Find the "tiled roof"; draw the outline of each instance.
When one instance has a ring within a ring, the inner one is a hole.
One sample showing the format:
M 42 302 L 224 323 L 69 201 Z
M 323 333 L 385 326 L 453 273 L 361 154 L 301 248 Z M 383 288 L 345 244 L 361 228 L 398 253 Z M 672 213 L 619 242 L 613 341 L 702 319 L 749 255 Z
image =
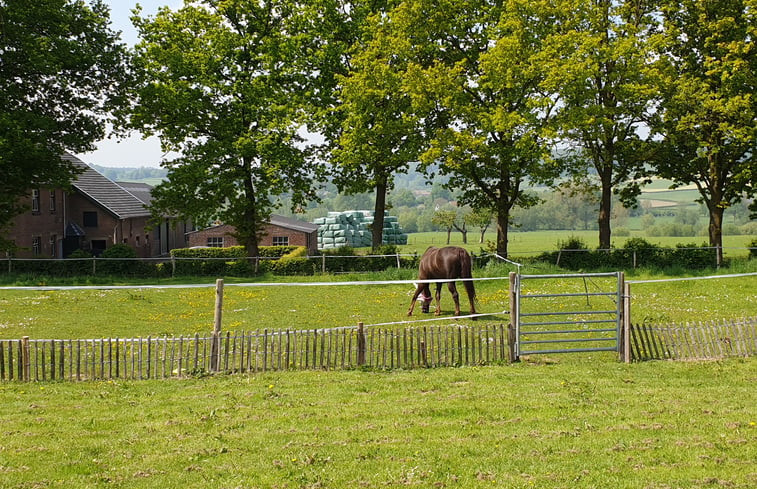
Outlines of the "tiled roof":
M 317 231 L 319 226 L 303 221 L 274 214 L 270 218 L 269 222 L 270 224 L 293 230 L 309 233 Z
M 129 182 L 115 182 L 120 186 L 132 194 L 144 203 L 149 205 L 152 199 L 151 191 L 153 187 L 150 185 L 145 183 Z
M 307 222 L 274 214 L 269 219 L 268 224 L 279 226 L 284 228 L 307 233 L 311 233 L 318 230 L 318 226 Z M 210 227 L 185 233 L 189 234 L 221 228 L 226 226 L 231 227 L 230 225 L 224 224 L 219 224 Z
M 63 159 L 83 168 L 84 172 L 78 175 L 76 179 L 72 184 L 75 189 L 120 219 L 149 216 L 150 214 L 141 200 L 125 189 L 96 171 L 74 156 L 69 154 L 64 154 Z

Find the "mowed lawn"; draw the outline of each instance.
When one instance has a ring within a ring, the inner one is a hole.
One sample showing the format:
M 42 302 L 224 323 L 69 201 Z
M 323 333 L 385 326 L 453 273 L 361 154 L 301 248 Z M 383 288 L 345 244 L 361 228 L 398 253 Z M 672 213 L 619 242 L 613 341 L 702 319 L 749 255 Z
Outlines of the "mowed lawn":
M 611 357 L 561 356 L 502 366 L 394 371 L 289 372 L 166 381 L 0 384 L 0 488 L 205 488 L 382 488 L 386 487 L 459 488 L 603 488 L 745 488 L 757 486 L 757 362 L 737 358 L 723 362 L 619 364 Z

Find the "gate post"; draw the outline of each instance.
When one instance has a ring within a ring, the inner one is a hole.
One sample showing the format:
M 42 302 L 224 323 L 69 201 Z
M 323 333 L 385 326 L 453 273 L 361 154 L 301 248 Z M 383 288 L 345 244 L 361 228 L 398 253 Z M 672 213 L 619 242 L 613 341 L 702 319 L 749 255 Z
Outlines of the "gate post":
M 517 281 L 517 274 L 514 272 L 509 272 L 509 292 L 510 314 L 511 321 L 508 327 L 508 337 L 509 359 L 511 363 L 519 360 L 519 354 L 517 346 L 518 324 L 519 318 L 518 307 L 518 303 L 516 295 Z
M 622 344 L 623 344 L 621 360 L 627 363 L 631 363 L 630 335 L 631 323 L 631 284 L 624 281 L 623 284 L 623 297 L 622 330 Z

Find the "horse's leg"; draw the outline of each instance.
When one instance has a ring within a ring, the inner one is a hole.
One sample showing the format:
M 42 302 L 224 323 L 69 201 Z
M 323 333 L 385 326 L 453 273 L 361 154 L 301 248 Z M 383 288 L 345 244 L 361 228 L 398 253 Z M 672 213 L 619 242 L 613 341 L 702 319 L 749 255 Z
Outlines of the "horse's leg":
M 475 309 L 475 296 L 471 291 L 470 289 L 466 288 L 467 294 L 469 299 L 470 307 L 471 314 L 473 315 L 477 314 L 476 310 Z M 476 320 L 475 316 L 471 319 Z
M 417 299 L 419 295 L 424 288 L 425 287 L 427 287 L 427 284 L 422 283 L 417 285 L 416 289 L 412 297 L 410 306 L 407 314 L 408 316 L 412 316 L 413 310 Z
M 455 307 L 455 316 L 459 316 L 460 314 L 459 295 L 457 291 L 456 286 L 454 281 L 450 282 L 448 282 L 448 288 L 451 294 L 454 301 Z
M 422 305 L 422 313 L 428 313 L 430 304 L 432 301 L 432 296 L 430 290 L 429 284 L 425 284 L 425 286 L 423 289 L 421 297 Z
M 436 284 L 435 296 L 436 304 L 435 315 L 437 316 L 441 315 L 441 309 L 440 305 L 441 291 L 442 283 L 440 282 Z

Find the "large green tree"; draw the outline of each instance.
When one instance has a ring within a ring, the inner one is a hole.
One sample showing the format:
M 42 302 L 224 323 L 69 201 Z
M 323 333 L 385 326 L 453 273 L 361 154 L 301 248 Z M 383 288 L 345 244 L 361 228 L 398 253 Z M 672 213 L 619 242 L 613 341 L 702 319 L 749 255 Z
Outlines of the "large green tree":
M 76 168 L 61 159 L 63 152 L 84 152 L 94 149 L 94 143 L 102 139 L 113 108 L 120 105 L 126 76 L 125 63 L 126 49 L 109 25 L 109 11 L 102 1 L 46 0 L 3 0 L 0 4 L 0 175 L 0 229 L 9 224 L 12 218 L 23 210 L 19 200 L 36 186 L 66 186 L 76 174 Z
M 179 152 L 181 157 L 162 163 L 168 170 L 168 181 L 156 187 L 153 209 L 156 213 L 169 212 L 201 222 L 216 218 L 235 226 L 238 238 L 251 256 L 257 256 L 262 227 L 279 203 L 276 197 L 287 191 L 292 206 L 296 207 L 315 197 L 314 186 L 320 177 L 299 132 L 303 123 L 305 102 L 304 97 L 309 75 L 302 72 L 298 58 L 309 53 L 304 48 L 300 12 L 296 2 L 285 0 L 244 1 L 240 0 L 204 0 L 191 2 L 174 11 L 164 7 L 153 17 L 141 18 L 138 11 L 133 19 L 142 39 L 135 48 L 135 64 L 140 81 L 131 124 L 150 134 L 158 134 L 165 149 Z
M 476 209 L 494 209 L 497 225 L 497 253 L 507 256 L 510 214 L 513 208 L 533 205 L 538 200 L 525 191 L 526 182 L 551 182 L 558 174 L 557 168 L 549 164 L 545 128 L 556 99 L 542 89 L 543 42 L 555 29 L 559 29 L 565 12 L 545 1 L 511 0 L 492 2 L 482 0 L 444 1 L 415 0 L 403 3 L 390 14 L 397 54 L 409 60 L 404 89 L 413 97 L 414 108 L 428 143 L 420 158 L 425 165 L 439 163 L 439 173 L 449 177 L 447 187 L 458 189 L 460 203 Z
M 757 36 L 757 0 L 727 0 L 716 2 L 701 0 L 671 0 L 662 3 L 665 42 L 661 50 L 660 63 L 663 67 L 662 90 L 664 97 L 659 123 L 655 129 L 664 139 L 664 148 L 655 164 L 660 175 L 674 180 L 676 185 L 695 184 L 709 213 L 709 242 L 717 251 L 717 263 L 722 263 L 722 228 L 724 211 L 745 197 L 756 195 L 755 176 L 757 164 L 757 50 L 754 43 Z
M 653 58 L 655 45 L 659 40 L 654 31 L 657 25 L 656 2 L 649 0 L 574 0 L 562 4 L 572 12 L 570 24 L 550 40 L 553 55 L 544 61 L 549 74 L 546 84 L 560 94 L 559 133 L 565 145 L 570 148 L 576 174 L 584 177 L 589 166 L 596 174 L 601 194 L 599 204 L 599 247 L 605 249 L 611 247 L 612 194 L 619 193 L 625 205 L 633 204 L 647 175 L 645 164 L 648 160 L 644 135 L 645 125 L 653 115 L 657 93 L 655 72 L 649 61 Z
M 369 42 L 358 41 L 353 47 L 349 73 L 339 78 L 338 96 L 340 104 L 337 110 L 341 116 L 342 126 L 335 146 L 332 150 L 334 165 L 334 181 L 341 191 L 350 193 L 375 192 L 374 209 L 374 220 L 372 226 L 372 248 L 377 249 L 382 243 L 387 194 L 394 187 L 394 174 L 407 172 L 411 163 L 417 160 L 421 140 L 412 111 L 411 97 L 402 91 L 403 74 L 406 66 L 403 62 L 391 58 L 392 38 L 383 33 L 382 16 L 378 16 L 375 38 Z

